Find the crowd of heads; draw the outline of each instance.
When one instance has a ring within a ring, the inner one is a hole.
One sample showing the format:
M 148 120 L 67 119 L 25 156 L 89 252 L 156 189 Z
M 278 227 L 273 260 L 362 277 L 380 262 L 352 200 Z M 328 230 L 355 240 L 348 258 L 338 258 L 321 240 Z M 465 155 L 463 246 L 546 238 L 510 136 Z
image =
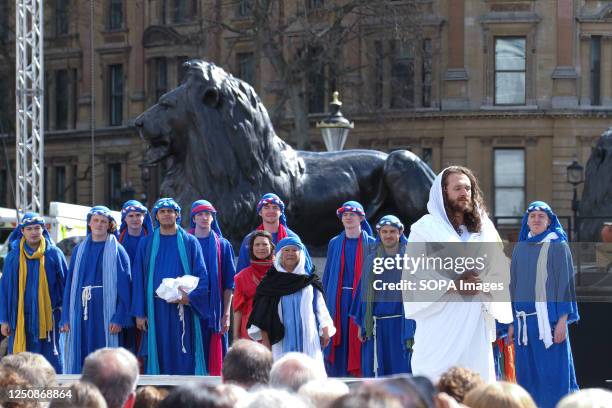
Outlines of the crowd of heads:
M 124 348 L 97 350 L 86 357 L 80 380 L 65 384 L 59 384 L 53 367 L 39 354 L 26 352 L 5 356 L 0 362 L 0 389 L 36 387 L 45 388 L 63 386 L 70 394 L 70 398 L 59 398 L 46 403 L 29 400 L 0 401 L 0 407 L 7 408 L 49 407 L 54 408 L 238 408 L 377 408 L 381 407 L 400 408 L 536 408 L 533 398 L 520 386 L 509 382 L 484 383 L 478 374 L 466 368 L 452 367 L 441 376 L 435 386 L 425 377 L 402 375 L 348 382 L 322 376 L 312 358 L 300 353 L 289 353 L 274 362 L 270 350 L 258 343 L 247 340 L 237 340 L 229 350 L 224 360 L 221 382 L 191 382 L 176 387 L 162 386 L 143 386 L 137 389 L 139 376 L 137 358 Z M 559 402 L 556 408 L 600 408 L 612 406 L 612 392 L 601 389 L 587 389 L 569 395 Z

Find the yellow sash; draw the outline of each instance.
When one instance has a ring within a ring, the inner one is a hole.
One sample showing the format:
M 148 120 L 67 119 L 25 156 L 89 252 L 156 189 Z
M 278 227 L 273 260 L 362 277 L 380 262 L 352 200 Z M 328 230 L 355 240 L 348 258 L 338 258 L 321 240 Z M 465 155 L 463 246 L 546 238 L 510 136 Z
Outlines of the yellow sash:
M 17 353 L 26 351 L 25 320 L 24 315 L 24 303 L 27 275 L 27 266 L 26 259 L 39 259 L 38 305 L 39 311 L 39 338 L 44 339 L 53 328 L 53 324 L 52 309 L 45 267 L 44 258 L 46 247 L 46 241 L 43 237 L 37 250 L 31 256 L 24 250 L 25 240 L 24 236 L 20 242 L 19 273 L 18 311 L 16 329 L 13 347 L 13 353 Z

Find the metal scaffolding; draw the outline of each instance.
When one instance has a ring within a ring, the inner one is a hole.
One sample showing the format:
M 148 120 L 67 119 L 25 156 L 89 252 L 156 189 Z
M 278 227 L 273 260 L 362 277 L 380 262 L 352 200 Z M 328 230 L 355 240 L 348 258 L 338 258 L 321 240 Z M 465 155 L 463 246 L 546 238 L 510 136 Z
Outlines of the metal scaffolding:
M 43 178 L 44 160 L 44 128 L 43 124 L 44 114 L 44 69 L 43 46 L 43 9 L 41 0 L 16 0 L 16 7 L 16 183 L 16 207 L 22 214 L 27 211 L 43 212 L 43 202 L 44 182 Z

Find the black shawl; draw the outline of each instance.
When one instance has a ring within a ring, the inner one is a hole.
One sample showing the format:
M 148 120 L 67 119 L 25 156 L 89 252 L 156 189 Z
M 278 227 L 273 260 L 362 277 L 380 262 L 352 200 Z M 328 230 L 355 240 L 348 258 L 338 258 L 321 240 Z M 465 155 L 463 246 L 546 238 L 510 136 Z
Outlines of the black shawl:
M 284 326 L 281 321 L 278 312 L 278 305 L 281 297 L 295 293 L 310 285 L 324 294 L 321 281 L 316 274 L 306 275 L 279 272 L 273 265 L 268 271 L 258 286 L 256 292 L 253 302 L 253 308 L 247 324 L 247 328 L 254 325 L 267 332 L 271 345 L 280 341 L 284 336 Z

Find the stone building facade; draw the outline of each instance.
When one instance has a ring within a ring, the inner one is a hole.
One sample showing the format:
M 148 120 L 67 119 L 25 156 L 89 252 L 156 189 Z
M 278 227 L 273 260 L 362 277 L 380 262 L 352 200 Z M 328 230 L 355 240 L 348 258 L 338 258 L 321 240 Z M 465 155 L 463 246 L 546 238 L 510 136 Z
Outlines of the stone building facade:
M 407 49 L 393 40 L 372 37 L 351 39 L 338 57 L 339 64 L 357 66 L 350 74 L 331 82 L 326 70 L 318 82 L 309 85 L 318 99 L 310 116 L 313 149 L 322 149 L 322 140 L 314 124 L 324 116 L 325 103 L 334 89 L 339 91 L 344 102 L 343 113 L 356 123 L 345 148 L 409 149 L 428 162 L 436 172 L 451 164 L 467 165 L 478 174 L 490 212 L 497 217 L 519 216 L 532 199 L 546 200 L 563 216 L 571 215 L 572 186 L 567 182 L 566 168 L 575 158 L 584 166 L 594 142 L 612 123 L 612 2 L 584 0 L 413 0 L 422 16 L 418 43 Z M 283 87 L 258 45 L 210 21 L 217 20 L 239 25 L 250 18 L 249 0 L 112 0 L 90 1 L 58 0 L 45 3 L 46 132 L 45 137 L 46 199 L 83 203 L 105 203 L 116 209 L 126 197 L 146 198 L 150 204 L 159 193 L 159 178 L 164 169 L 142 165 L 143 145 L 130 125 L 135 117 L 182 80 L 182 62 L 194 56 L 210 60 L 252 83 L 268 108 L 279 103 L 279 89 Z M 0 91 L 11 96 L 12 43 L 0 57 Z M 285 17 L 302 7 L 326 9 L 329 0 L 280 1 Z M 0 160 L 0 205 L 11 206 L 6 160 Z M 292 143 L 290 106 L 277 125 L 277 132 Z M 0 16 L 11 27 L 12 11 L 6 3 Z M 10 112 L 14 99 L 4 98 L 0 112 Z M 94 167 L 92 163 L 92 124 L 95 130 Z M 9 161 L 15 159 L 9 138 Z M 0 34 L 11 41 L 10 28 Z M 91 120 L 92 95 L 96 113 Z

